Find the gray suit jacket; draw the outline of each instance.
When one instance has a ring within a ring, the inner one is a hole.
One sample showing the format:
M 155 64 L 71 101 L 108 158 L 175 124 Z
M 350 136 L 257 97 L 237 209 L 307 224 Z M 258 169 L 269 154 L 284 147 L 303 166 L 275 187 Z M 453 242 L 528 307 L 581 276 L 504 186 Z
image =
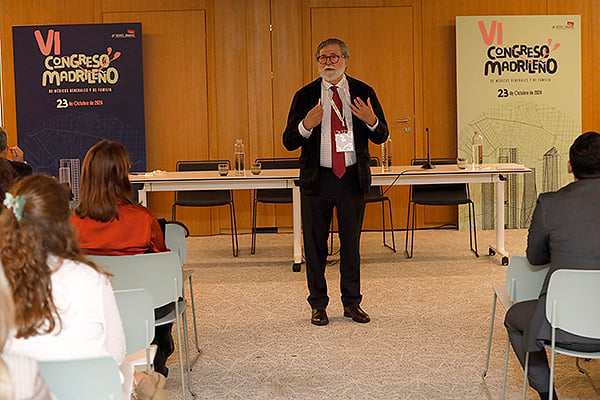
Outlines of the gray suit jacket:
M 551 328 L 545 316 L 545 308 L 547 287 L 551 274 L 558 269 L 579 269 L 600 270 L 600 178 L 578 180 L 554 192 L 544 193 L 539 196 L 528 235 L 527 258 L 532 265 L 550 264 L 548 274 L 542 287 L 534 315 L 529 328 L 525 333 L 527 352 L 539 349 L 543 341 L 551 341 Z M 565 344 L 596 344 L 598 341 L 589 341 L 577 336 L 557 331 L 557 342 Z

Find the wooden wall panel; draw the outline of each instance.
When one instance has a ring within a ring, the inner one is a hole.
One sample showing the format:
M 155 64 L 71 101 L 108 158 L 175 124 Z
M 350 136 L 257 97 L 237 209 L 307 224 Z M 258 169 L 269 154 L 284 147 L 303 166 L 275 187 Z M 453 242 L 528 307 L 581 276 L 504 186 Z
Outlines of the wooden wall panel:
M 206 41 L 206 10 L 104 12 L 103 22 L 143 22 L 144 77 L 146 135 L 147 169 L 174 170 L 178 160 L 209 159 L 209 154 Z M 183 221 L 197 234 L 218 233 L 220 226 L 211 226 L 219 223 L 217 217 L 212 225 L 210 209 L 179 208 L 177 218 Z M 159 217 L 171 218 L 172 193 L 154 193 L 150 195 L 149 205 Z
M 53 2 L 38 0 L 25 1 L 19 0 L 0 0 L 0 45 L 2 65 L 1 69 L 2 77 L 2 102 L 4 125 L 9 135 L 9 144 L 14 146 L 17 142 L 16 113 L 15 102 L 12 39 L 12 26 L 23 25 L 95 23 L 101 22 L 99 10 L 99 0 L 92 0 L 84 2 L 77 0 L 68 0 Z
M 518 15 L 546 14 L 546 2 L 541 0 L 506 1 L 482 0 L 447 1 L 443 0 L 423 0 L 423 94 L 424 102 L 423 117 L 425 125 L 431 129 L 431 157 L 455 157 L 457 149 L 456 57 L 455 17 L 473 15 Z M 449 222 L 456 223 L 456 207 L 429 207 L 424 217 L 425 225 L 437 225 Z M 425 155 L 426 147 L 424 140 L 421 153 Z
M 600 79 L 598 74 L 600 62 L 600 47 L 598 43 L 600 39 L 600 1 L 596 0 L 548 0 L 548 14 L 566 15 L 570 14 L 581 15 L 582 83 L 582 124 L 583 131 L 591 130 L 600 131 Z
M 182 43 L 190 49 L 182 63 L 203 64 L 204 86 L 187 94 L 177 107 L 165 105 L 172 123 L 165 129 L 153 111 L 147 116 L 149 168 L 173 169 L 176 160 L 182 158 L 233 158 L 233 145 L 236 138 L 242 138 L 246 144 L 248 161 L 259 156 L 297 156 L 283 149 L 281 138 L 293 92 L 313 78 L 312 61 L 313 44 L 305 30 L 308 6 L 323 6 L 331 4 L 331 0 L 96 0 L 82 1 L 0 0 L 0 43 L 2 54 L 2 105 L 11 145 L 16 142 L 16 134 L 11 25 L 24 25 L 79 23 L 101 23 L 104 16 L 130 12 L 130 17 L 160 13 L 181 12 L 192 17 L 177 22 L 185 31 L 195 32 Z M 414 4 L 420 11 L 415 19 L 414 34 L 422 49 L 414 61 L 417 88 L 416 111 L 417 154 L 424 154 L 423 127 L 428 126 L 432 133 L 432 155 L 437 156 L 454 156 L 456 151 L 455 15 L 551 14 L 582 14 L 583 129 L 600 129 L 599 97 L 600 83 L 596 71 L 600 61 L 600 49 L 596 44 L 600 39 L 600 2 L 596 0 L 510 0 L 499 2 L 495 0 L 343 0 L 343 6 L 370 7 Z M 172 74 L 171 79 L 161 78 L 161 72 L 148 68 L 145 72 L 148 81 L 159 82 L 144 94 L 151 107 L 162 104 L 156 93 L 166 93 L 190 79 L 185 73 Z M 229 228 L 227 209 L 199 217 L 192 230 L 196 234 L 226 232 Z M 240 231 L 247 231 L 250 225 L 251 193 L 240 191 L 235 194 Z M 289 206 L 262 211 L 261 225 L 291 226 Z M 455 221 L 455 210 L 428 211 L 426 223 L 436 224 Z M 171 194 L 152 195 L 152 206 L 160 216 L 168 216 Z M 170 60 L 179 72 L 189 69 Z M 400 217 L 407 211 L 400 207 L 393 211 Z M 378 225 L 374 219 L 366 225 Z

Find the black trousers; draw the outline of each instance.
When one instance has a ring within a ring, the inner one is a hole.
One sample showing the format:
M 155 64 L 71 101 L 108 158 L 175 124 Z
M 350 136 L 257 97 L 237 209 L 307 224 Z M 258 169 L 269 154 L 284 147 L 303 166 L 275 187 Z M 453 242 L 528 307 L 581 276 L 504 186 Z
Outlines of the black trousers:
M 155 336 L 152 344 L 157 344 L 157 352 L 154 359 L 154 369 L 166 377 L 168 376 L 168 369 L 166 366 L 167 359 L 174 351 L 174 343 L 172 335 L 172 329 L 173 323 L 170 323 L 155 327 Z M 165 316 L 175 309 L 175 303 L 171 303 L 155 309 L 155 320 Z
M 306 268 L 309 293 L 308 301 L 312 308 L 326 308 L 329 301 L 325 271 L 328 252 L 327 244 L 334 206 L 337 212 L 340 243 L 340 283 L 341 297 L 343 305 L 360 304 L 362 297 L 360 290 L 360 239 L 365 207 L 364 194 L 359 187 L 357 170 L 356 166 L 350 166 L 343 177 L 339 179 L 327 168 L 319 168 L 319 192 L 315 195 L 301 194 L 304 248 L 306 259 Z

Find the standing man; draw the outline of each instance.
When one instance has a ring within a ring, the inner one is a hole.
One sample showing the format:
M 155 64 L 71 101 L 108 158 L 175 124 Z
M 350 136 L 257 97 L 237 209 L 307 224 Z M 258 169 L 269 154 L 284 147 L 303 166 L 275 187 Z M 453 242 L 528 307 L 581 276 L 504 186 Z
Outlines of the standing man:
M 12 160 L 8 160 L 17 174 L 17 178 L 21 178 L 25 176 L 31 175 L 33 171 L 31 166 L 24 162 L 24 155 L 22 150 L 17 146 L 12 147 L 8 147 L 8 139 L 6 130 L 2 127 L 0 127 L 0 157 L 7 159 L 10 152 Z
M 292 102 L 283 139 L 284 146 L 291 151 L 302 148 L 300 159 L 300 179 L 304 246 L 309 294 L 308 301 L 312 308 L 311 324 L 325 325 L 329 322 L 326 310 L 329 300 L 325 275 L 327 255 L 327 242 L 334 206 L 337 211 L 340 242 L 340 287 L 345 316 L 361 323 L 369 323 L 370 317 L 360 307 L 362 296 L 360 290 L 360 237 L 365 207 L 364 196 L 369 189 L 371 182 L 368 140 L 380 145 L 388 138 L 389 132 L 382 108 L 373 89 L 366 84 L 345 74 L 350 54 L 346 44 L 340 39 L 326 39 L 317 46 L 316 60 L 320 77 L 297 91 Z
M 528 374 L 529 384 L 538 392 L 542 400 L 549 398 L 549 380 L 550 372 L 547 358 L 543 343 L 551 341 L 551 327 L 545 316 L 546 295 L 549 279 L 553 272 L 561 268 L 600 270 L 600 203 L 600 134 L 593 132 L 586 132 L 578 137 L 570 147 L 568 168 L 576 180 L 556 192 L 543 193 L 538 198 L 528 235 L 527 256 L 530 263 L 534 265 L 551 264 L 538 300 L 519 302 L 510 307 L 505 318 L 505 323 L 512 346 L 522 366 L 529 351 L 529 361 Z M 558 329 L 556 339 L 557 344 L 572 350 L 591 351 L 600 351 L 600 341 L 587 339 L 563 331 Z

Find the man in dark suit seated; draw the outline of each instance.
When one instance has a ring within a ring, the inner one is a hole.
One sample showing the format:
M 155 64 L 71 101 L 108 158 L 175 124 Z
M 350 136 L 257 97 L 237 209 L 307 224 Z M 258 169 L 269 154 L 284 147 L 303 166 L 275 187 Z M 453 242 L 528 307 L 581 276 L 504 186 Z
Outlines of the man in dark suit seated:
M 543 343 L 551 341 L 551 327 L 545 316 L 546 293 L 549 280 L 552 273 L 560 268 L 600 270 L 600 234 L 600 154 L 600 134 L 593 132 L 586 132 L 576 139 L 570 149 L 568 169 L 575 177 L 574 181 L 556 192 L 543 193 L 539 196 L 528 233 L 527 258 L 532 265 L 551 264 L 538 299 L 515 304 L 506 312 L 505 323 L 513 348 L 522 366 L 525 360 L 526 352 L 530 351 L 528 375 L 529 383 L 539 394 L 541 399 L 549 399 L 549 366 Z M 556 343 L 563 347 L 583 351 L 600 351 L 600 341 L 586 339 L 557 329 Z
M 26 176 L 31 175 L 33 171 L 31 166 L 30 166 L 24 162 L 24 155 L 22 150 L 17 146 L 12 147 L 8 147 L 8 138 L 6 130 L 2 127 L 0 127 L 0 157 L 7 159 L 10 163 L 14 169 L 16 173 L 18 178 Z M 12 160 L 10 160 L 8 156 L 10 153 Z
M 301 207 L 309 295 L 308 301 L 312 308 L 311 322 L 316 325 L 326 325 L 329 321 L 325 310 L 329 300 L 325 275 L 327 252 L 327 241 L 334 206 L 337 210 L 340 242 L 340 284 L 344 316 L 361 323 L 368 323 L 371 319 L 360 307 L 362 296 L 360 292 L 360 237 L 365 207 L 364 194 L 369 191 L 371 180 L 368 141 L 381 145 L 388 137 L 389 132 L 382 108 L 373 89 L 366 84 L 345 74 L 349 56 L 347 45 L 339 39 L 327 39 L 320 43 L 315 54 L 318 70 L 321 77 L 298 90 L 293 98 L 283 139 L 284 146 L 291 151 L 301 148 L 300 167 Z

